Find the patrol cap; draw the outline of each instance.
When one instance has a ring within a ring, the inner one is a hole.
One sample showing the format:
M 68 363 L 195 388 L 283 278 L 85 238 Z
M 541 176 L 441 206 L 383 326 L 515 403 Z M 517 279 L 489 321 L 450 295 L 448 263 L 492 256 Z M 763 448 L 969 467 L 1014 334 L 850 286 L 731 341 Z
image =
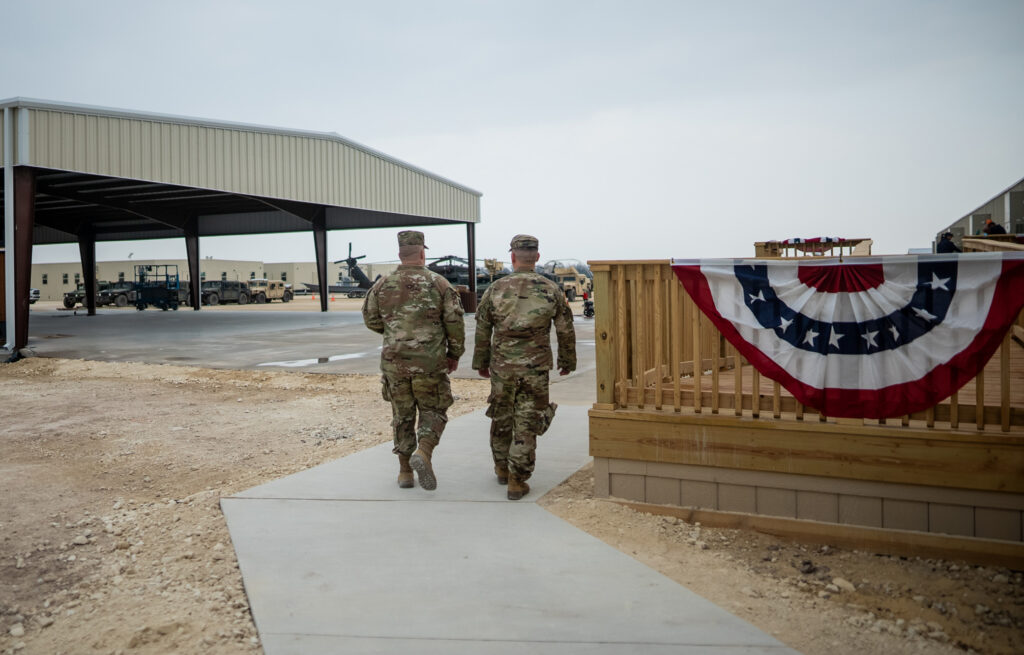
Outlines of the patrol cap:
M 400 247 L 405 246 L 421 246 L 426 248 L 424 241 L 424 235 L 422 232 L 413 230 L 406 230 L 398 232 L 398 243 Z
M 524 234 L 520 234 L 513 237 L 510 244 L 510 250 L 532 249 L 534 250 L 538 249 L 539 245 L 538 239 L 533 236 Z

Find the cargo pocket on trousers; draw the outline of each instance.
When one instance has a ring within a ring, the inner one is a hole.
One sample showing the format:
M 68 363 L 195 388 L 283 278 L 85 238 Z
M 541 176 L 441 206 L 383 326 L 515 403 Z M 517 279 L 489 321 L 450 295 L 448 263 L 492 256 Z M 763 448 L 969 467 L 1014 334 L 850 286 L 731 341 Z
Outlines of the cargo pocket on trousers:
M 541 413 L 539 429 L 537 433 L 537 436 L 543 435 L 549 428 L 553 420 L 557 408 L 557 404 L 551 401 L 548 405 Z
M 382 376 L 381 380 L 382 386 L 382 398 L 386 401 L 391 402 L 391 395 L 387 379 L 386 377 Z
M 446 410 L 453 405 L 454 400 L 449 379 L 445 376 L 437 386 L 438 396 L 438 409 L 442 411 Z

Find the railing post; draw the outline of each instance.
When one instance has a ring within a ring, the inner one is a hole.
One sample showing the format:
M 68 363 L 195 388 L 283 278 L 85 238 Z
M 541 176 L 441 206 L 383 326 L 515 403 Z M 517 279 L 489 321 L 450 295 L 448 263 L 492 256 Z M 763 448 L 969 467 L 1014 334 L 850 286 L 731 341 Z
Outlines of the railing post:
M 616 337 L 614 329 L 614 313 L 623 311 L 621 307 L 616 307 L 611 294 L 611 266 L 592 267 L 595 317 L 596 396 L 598 409 L 614 409 L 616 372 Z

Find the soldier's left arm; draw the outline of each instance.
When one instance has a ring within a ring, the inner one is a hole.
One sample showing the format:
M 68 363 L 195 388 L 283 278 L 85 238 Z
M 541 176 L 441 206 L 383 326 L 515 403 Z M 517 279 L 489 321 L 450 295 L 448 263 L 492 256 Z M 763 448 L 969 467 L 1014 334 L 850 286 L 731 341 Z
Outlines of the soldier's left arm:
M 553 320 L 557 341 L 557 369 L 568 372 L 575 370 L 577 365 L 575 335 L 572 312 L 564 295 L 559 293 Z
M 447 358 L 457 360 L 465 353 L 465 336 L 464 311 L 457 291 L 449 285 L 443 293 L 442 314 L 447 343 Z

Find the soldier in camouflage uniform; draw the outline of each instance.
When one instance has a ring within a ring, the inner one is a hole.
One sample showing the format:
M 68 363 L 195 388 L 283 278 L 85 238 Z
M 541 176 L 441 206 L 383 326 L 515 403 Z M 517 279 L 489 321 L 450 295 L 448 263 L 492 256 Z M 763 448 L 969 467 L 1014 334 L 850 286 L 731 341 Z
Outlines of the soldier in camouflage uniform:
M 431 459 L 447 421 L 446 410 L 453 402 L 448 374 L 456 370 L 459 359 L 464 352 L 464 312 L 458 294 L 448 281 L 425 267 L 425 248 L 423 232 L 409 230 L 398 233 L 400 264 L 395 272 L 377 281 L 368 292 L 362 308 L 364 322 L 368 328 L 384 335 L 381 359 L 384 398 L 391 402 L 393 413 L 394 453 L 398 455 L 400 466 L 398 483 L 401 488 L 413 488 L 413 469 L 417 473 L 421 487 L 428 490 L 437 488 Z
M 558 346 L 557 366 L 561 375 L 567 375 L 576 368 L 575 339 L 572 314 L 564 294 L 559 285 L 533 271 L 538 258 L 538 239 L 528 235 L 517 235 L 511 242 L 513 273 L 494 282 L 484 294 L 477 309 L 475 347 L 472 366 L 482 376 L 491 380 L 488 415 L 491 419 L 491 446 L 498 483 L 508 485 L 507 498 L 516 501 L 530 491 L 526 480 L 531 476 L 535 466 L 536 437 L 545 432 L 553 417 L 556 405 L 549 402 L 548 385 L 552 361 L 550 326 L 554 323 Z

